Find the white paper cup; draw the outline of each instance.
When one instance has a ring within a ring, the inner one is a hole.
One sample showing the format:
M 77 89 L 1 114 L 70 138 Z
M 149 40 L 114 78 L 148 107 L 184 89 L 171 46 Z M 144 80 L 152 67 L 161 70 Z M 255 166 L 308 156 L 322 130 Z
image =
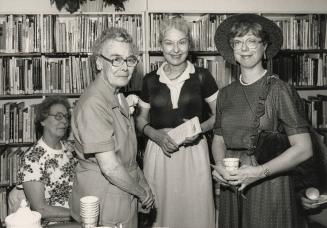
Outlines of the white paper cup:
M 92 223 L 86 224 L 88 223 L 82 223 L 82 228 L 95 228 L 97 225 L 97 223 Z
M 240 164 L 239 158 L 224 158 L 223 161 L 223 163 L 226 169 L 230 171 L 235 170 L 237 170 L 239 167 L 239 162 Z
M 80 203 L 84 205 L 84 204 L 87 205 L 98 204 L 99 200 L 99 198 L 95 196 L 84 196 L 86 197 L 82 197 L 80 200 Z

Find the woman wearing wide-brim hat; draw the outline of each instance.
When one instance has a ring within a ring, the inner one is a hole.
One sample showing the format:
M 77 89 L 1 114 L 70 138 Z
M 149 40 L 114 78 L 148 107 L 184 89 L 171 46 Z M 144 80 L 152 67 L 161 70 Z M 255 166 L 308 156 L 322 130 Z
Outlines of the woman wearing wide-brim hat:
M 219 204 L 219 227 L 228 228 L 240 227 L 245 228 L 297 228 L 302 227 L 296 207 L 295 196 L 291 179 L 287 171 L 312 156 L 311 140 L 308 131 L 308 124 L 298 110 L 298 95 L 287 83 L 280 80 L 274 75 L 266 70 L 263 65 L 264 59 L 270 59 L 278 53 L 283 41 L 282 33 L 278 26 L 270 20 L 261 16 L 253 14 L 239 14 L 227 18 L 218 28 L 215 35 L 215 42 L 219 53 L 229 62 L 240 66 L 241 74 L 237 80 L 228 86 L 222 89 L 218 96 L 217 103 L 217 112 L 212 149 L 216 165 L 213 172 L 214 178 L 221 182 L 221 192 Z M 256 144 L 255 140 L 256 132 L 263 130 L 276 132 L 281 128 L 291 144 L 288 149 L 264 162 L 260 162 L 254 153 Z M 225 169 L 222 160 L 227 157 L 240 157 L 240 168 L 231 172 Z M 259 103 L 259 96 L 264 98 Z

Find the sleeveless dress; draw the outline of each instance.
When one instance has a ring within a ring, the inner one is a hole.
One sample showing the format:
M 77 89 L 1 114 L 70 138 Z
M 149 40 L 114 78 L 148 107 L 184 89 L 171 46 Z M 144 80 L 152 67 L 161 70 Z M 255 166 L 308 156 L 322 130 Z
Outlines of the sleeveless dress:
M 156 209 L 152 212 L 155 216 L 152 227 L 187 228 L 214 228 L 214 207 L 211 172 L 209 162 L 209 155 L 207 142 L 205 137 L 201 137 L 198 143 L 185 147 L 183 146 L 169 158 L 165 155 L 157 144 L 150 140 L 148 141 L 144 157 L 144 174 L 155 196 Z M 167 84 L 163 83 L 159 76 L 156 72 L 152 72 L 145 76 L 143 84 L 143 90 L 141 96 L 141 104 L 150 107 L 150 118 L 151 126 L 157 129 L 167 129 L 176 127 L 183 122 L 183 118 L 190 119 L 195 116 L 198 116 L 201 123 L 203 121 L 202 110 L 204 103 L 204 98 L 216 100 L 217 94 L 217 87 L 213 78 L 207 70 L 203 69 L 195 68 L 189 63 L 184 75 L 179 77 L 185 79 L 182 83 L 179 97 L 171 97 L 169 93 L 176 94 L 173 90 L 169 90 Z M 163 74 L 163 70 L 158 69 L 159 74 Z M 202 79 L 198 78 L 201 71 Z
M 237 196 L 236 192 L 231 189 L 222 186 L 219 204 L 219 227 L 228 228 L 301 228 L 303 223 L 297 210 L 295 195 L 292 184 L 291 178 L 286 172 L 285 174 L 268 178 L 257 182 L 246 188 L 242 196 Z M 246 164 L 256 166 L 257 163 L 254 157 L 247 154 L 245 149 L 236 150 L 236 148 L 249 148 L 250 142 L 251 125 L 254 119 L 253 111 L 258 101 L 258 96 L 265 79 L 271 73 L 267 73 L 264 77 L 253 83 L 248 85 L 243 85 L 237 80 L 220 92 L 217 102 L 217 113 L 214 133 L 223 136 L 227 150 L 226 157 L 239 157 L 242 165 Z M 308 132 L 308 124 L 298 112 L 291 87 L 286 83 L 277 78 L 277 83 L 272 87 L 267 97 L 265 104 L 265 114 L 260 120 L 260 128 L 267 130 L 276 130 L 277 124 L 281 124 L 287 135 L 299 134 Z

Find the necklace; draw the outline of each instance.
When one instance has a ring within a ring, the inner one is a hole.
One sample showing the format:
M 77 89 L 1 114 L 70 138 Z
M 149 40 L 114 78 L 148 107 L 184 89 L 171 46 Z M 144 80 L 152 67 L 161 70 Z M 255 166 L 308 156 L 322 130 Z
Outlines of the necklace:
M 250 84 L 252 83 L 247 83 L 243 82 L 242 77 L 242 73 L 239 78 L 240 83 L 245 86 L 249 85 Z
M 172 71 L 171 68 L 167 65 L 166 64 L 167 67 L 166 68 L 167 72 L 165 72 L 167 76 L 169 79 L 170 80 L 174 80 L 178 78 L 184 73 L 187 66 L 187 64 L 184 64 L 184 66 L 183 70 L 174 77 L 172 78 L 168 77 L 168 73 L 169 75 Z
M 260 77 L 256 80 L 252 82 L 246 83 L 242 80 L 242 74 L 240 74 L 239 81 L 241 82 L 239 83 L 245 86 L 252 84 L 261 78 L 266 74 L 267 70 L 264 70 L 264 71 L 261 77 Z

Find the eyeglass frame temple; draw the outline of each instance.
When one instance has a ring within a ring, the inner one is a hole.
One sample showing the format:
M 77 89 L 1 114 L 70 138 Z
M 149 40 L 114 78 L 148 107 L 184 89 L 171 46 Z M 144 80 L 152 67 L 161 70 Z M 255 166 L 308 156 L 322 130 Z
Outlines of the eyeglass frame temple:
M 113 62 L 114 60 L 108 58 L 102 54 L 99 54 L 99 56 L 103 58 L 105 60 L 109 62 L 113 65 Z M 139 61 L 135 55 L 136 62 L 135 67 L 137 65 Z M 130 67 L 132 66 L 128 66 L 127 63 L 127 59 L 124 59 L 122 58 L 124 62 L 125 62 L 128 67 Z M 123 65 L 123 62 L 120 66 L 116 66 L 119 67 Z M 133 67 L 134 67 L 133 65 L 132 68 Z

